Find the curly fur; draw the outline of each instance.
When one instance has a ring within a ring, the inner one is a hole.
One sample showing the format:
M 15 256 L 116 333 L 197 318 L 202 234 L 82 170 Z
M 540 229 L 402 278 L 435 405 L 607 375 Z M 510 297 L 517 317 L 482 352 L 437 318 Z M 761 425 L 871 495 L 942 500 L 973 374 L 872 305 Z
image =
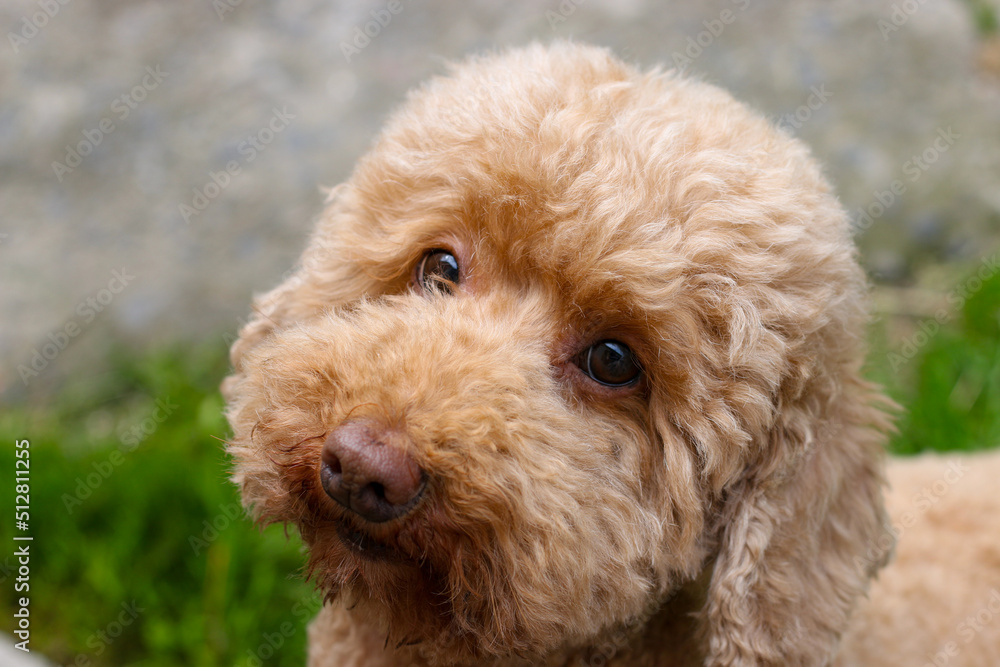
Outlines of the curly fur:
M 224 383 L 234 435 L 230 449 L 244 500 L 260 521 L 294 523 L 310 549 L 309 571 L 329 602 L 311 628 L 311 666 L 587 664 L 822 665 L 832 660 L 851 614 L 891 550 L 882 495 L 883 434 L 890 426 L 879 391 L 862 380 L 865 279 L 857 264 L 847 218 L 805 147 L 714 87 L 670 72 L 639 73 L 597 48 L 559 43 L 471 59 L 412 94 L 347 182 L 336 189 L 295 274 L 256 303 L 255 315 L 231 350 L 235 373 Z M 362 414 L 404 432 L 407 451 L 429 475 L 428 498 L 411 518 L 364 529 L 401 556 L 395 561 L 360 560 L 337 537 L 338 523 L 361 529 L 322 492 L 317 475 L 324 436 L 346 419 Z M 605 337 L 624 340 L 639 354 L 645 378 L 634 390 L 610 390 L 587 379 L 572 361 L 580 350 Z M 456 293 L 423 294 L 412 286 L 413 269 L 425 252 L 440 246 L 454 251 L 466 272 Z

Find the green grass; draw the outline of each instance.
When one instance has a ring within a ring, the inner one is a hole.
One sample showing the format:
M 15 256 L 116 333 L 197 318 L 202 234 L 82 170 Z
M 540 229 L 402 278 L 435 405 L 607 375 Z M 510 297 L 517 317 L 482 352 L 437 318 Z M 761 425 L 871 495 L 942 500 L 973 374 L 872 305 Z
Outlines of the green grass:
M 911 331 L 899 341 L 887 341 L 883 327 L 876 327 L 872 336 L 872 350 L 869 361 L 869 375 L 888 389 L 890 395 L 906 409 L 898 420 L 899 431 L 893 438 L 889 447 L 898 454 L 910 454 L 927 450 L 950 451 L 967 451 L 1000 446 L 1000 274 L 991 277 L 976 290 L 967 292 L 951 291 L 952 295 L 968 295 L 961 303 L 950 303 L 943 312 L 944 323 L 935 327 L 934 318 L 925 318 L 912 322 Z M 980 285 L 973 280 L 971 286 Z
M 981 35 L 988 36 L 996 34 L 1000 20 L 998 17 L 996 8 L 986 0 L 965 0 L 974 24 Z
M 31 581 L 32 647 L 63 665 L 235 666 L 304 664 L 305 624 L 319 606 L 317 594 L 298 576 L 304 559 L 296 536 L 287 541 L 281 526 L 259 532 L 238 515 L 238 494 L 226 478 L 228 465 L 218 438 L 228 434 L 216 385 L 228 369 L 222 344 L 210 348 L 169 350 L 139 358 L 124 355 L 107 374 L 66 383 L 44 406 L 18 406 L 0 414 L 0 427 L 10 443 L 15 437 L 31 437 Z M 925 450 L 968 450 L 1000 445 L 1000 276 L 995 276 L 948 317 L 946 323 L 899 362 L 901 341 L 890 342 L 881 328 L 874 329 L 870 372 L 906 409 L 891 447 L 900 454 Z M 4 631 L 13 631 L 13 573 L 5 568 L 0 587 Z M 0 470 L 13 471 L 13 446 L 0 450 Z M 117 626 L 124 607 L 133 604 L 141 610 L 126 626 Z M 12 520 L 0 521 L 0 539 L 11 545 Z M 12 484 L 2 485 L 3 508 L 14 506 Z M 120 635 L 106 643 L 100 632 Z M 161 420 L 155 421 L 158 400 Z
M 217 384 L 226 371 L 225 351 L 220 348 L 170 351 L 139 359 L 120 359 L 111 374 L 66 386 L 48 408 L 7 410 L 0 418 L 0 429 L 10 440 L 29 436 L 31 456 L 31 647 L 63 665 L 167 666 L 256 665 L 255 654 L 267 665 L 304 665 L 305 624 L 319 607 L 318 596 L 298 575 L 304 560 L 296 540 L 287 540 L 281 526 L 259 532 L 242 514 L 236 489 L 226 481 L 227 461 L 218 438 L 227 435 Z M 13 632 L 14 574 L 4 570 L 0 596 L 5 609 L 2 629 Z M 0 455 L 2 470 L 13 471 L 13 446 L 4 446 Z M 4 484 L 3 507 L 14 507 L 13 485 Z M 11 545 L 12 521 L 6 520 L 0 529 L 3 542 Z M 134 604 L 136 617 L 124 608 Z

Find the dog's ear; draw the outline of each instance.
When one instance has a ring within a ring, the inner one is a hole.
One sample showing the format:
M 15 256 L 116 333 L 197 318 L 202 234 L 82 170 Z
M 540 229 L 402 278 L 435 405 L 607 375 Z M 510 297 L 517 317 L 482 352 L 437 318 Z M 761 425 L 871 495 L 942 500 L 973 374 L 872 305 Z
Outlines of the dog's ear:
M 832 659 L 856 602 L 866 593 L 869 581 L 888 558 L 893 544 L 882 495 L 883 440 L 892 423 L 880 406 L 889 403 L 873 388 L 853 375 L 830 400 L 782 406 L 758 459 L 726 493 L 719 529 L 719 545 L 702 619 L 707 649 L 706 666 L 825 665 Z

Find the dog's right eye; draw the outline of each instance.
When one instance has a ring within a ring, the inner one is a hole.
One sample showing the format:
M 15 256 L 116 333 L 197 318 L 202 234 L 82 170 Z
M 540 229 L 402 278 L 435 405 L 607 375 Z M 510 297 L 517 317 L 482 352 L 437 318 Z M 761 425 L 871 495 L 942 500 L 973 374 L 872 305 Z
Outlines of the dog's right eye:
M 460 282 L 460 269 L 458 261 L 452 253 L 446 250 L 436 249 L 430 251 L 425 254 L 418 266 L 415 278 L 417 285 L 426 292 L 441 290 L 450 294 Z

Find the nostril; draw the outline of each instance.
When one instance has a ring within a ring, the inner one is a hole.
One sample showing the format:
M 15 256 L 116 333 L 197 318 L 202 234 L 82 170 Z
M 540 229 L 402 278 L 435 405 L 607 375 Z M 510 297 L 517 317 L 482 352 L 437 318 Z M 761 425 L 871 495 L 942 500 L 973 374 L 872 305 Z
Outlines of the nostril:
M 336 474 L 343 474 L 342 465 L 339 457 L 336 451 L 336 447 L 330 447 L 328 441 L 327 445 L 323 448 L 321 456 L 324 467 Z
M 373 482 L 368 485 L 375 497 L 385 502 L 386 498 L 385 487 L 381 483 Z

